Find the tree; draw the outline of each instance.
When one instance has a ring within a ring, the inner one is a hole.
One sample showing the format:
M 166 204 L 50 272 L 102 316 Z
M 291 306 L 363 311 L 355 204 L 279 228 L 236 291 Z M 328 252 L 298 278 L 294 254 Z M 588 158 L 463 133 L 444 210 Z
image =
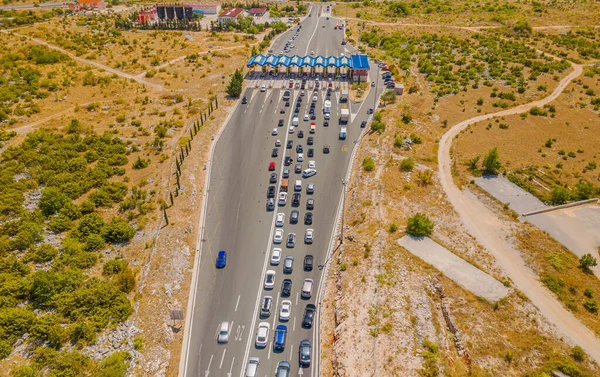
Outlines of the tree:
M 393 90 L 387 90 L 382 94 L 381 98 L 384 102 L 385 103 L 394 103 L 396 99 L 396 92 Z
M 139 155 L 137 159 L 135 162 L 134 162 L 132 167 L 137 170 L 142 169 L 148 166 L 150 162 L 150 160 L 142 159 Z
M 418 213 L 408 219 L 407 229 L 407 233 L 413 236 L 418 237 L 428 236 L 432 233 L 434 225 L 433 221 L 430 220 L 426 214 Z
M 497 147 L 493 147 L 485 156 L 482 163 L 483 169 L 483 173 L 487 175 L 497 175 L 498 170 L 501 166 L 499 159 L 499 153 Z
M 585 180 L 580 180 L 577 184 L 575 188 L 576 192 L 576 195 L 579 200 L 583 200 L 592 198 L 594 195 L 596 190 L 593 184 L 589 182 L 583 181 Z
M 587 271 L 588 270 L 592 267 L 597 266 L 597 260 L 592 255 L 588 253 L 589 254 L 584 254 L 580 259 L 579 263 L 580 263 L 579 267 Z
M 241 70 L 237 69 L 233 75 L 232 76 L 229 84 L 227 87 L 226 91 L 229 96 L 234 97 L 238 97 L 240 96 L 242 91 L 243 77 Z

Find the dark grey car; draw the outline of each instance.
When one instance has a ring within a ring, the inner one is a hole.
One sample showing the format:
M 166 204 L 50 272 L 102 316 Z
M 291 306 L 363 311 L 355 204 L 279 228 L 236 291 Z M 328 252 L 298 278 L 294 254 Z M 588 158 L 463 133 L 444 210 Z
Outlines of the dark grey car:
M 310 366 L 311 358 L 311 344 L 310 340 L 306 339 L 300 342 L 299 351 L 299 355 L 300 365 L 304 367 L 306 366 Z
M 284 259 L 283 268 L 283 272 L 286 274 L 291 274 L 293 271 L 294 256 L 288 256 Z M 294 235 L 295 236 L 292 232 L 290 235 Z M 289 243 L 289 238 L 288 241 Z

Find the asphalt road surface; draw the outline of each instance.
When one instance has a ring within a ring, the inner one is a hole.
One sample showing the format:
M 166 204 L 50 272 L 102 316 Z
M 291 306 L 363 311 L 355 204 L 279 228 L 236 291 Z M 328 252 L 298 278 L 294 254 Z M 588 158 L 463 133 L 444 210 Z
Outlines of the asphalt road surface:
M 68 7 L 68 3 L 62 2 L 51 2 L 47 3 L 41 3 L 23 4 L 19 4 L 4 6 L 0 6 L 0 10 L 19 10 L 23 9 L 44 8 L 53 8 Z
M 300 89 L 291 90 L 290 106 L 286 108 L 282 98 L 288 79 L 273 79 L 274 85 L 263 92 L 252 85 L 244 93 L 249 103 L 238 105 L 217 142 L 212 160 L 197 282 L 192 295 L 189 335 L 184 342 L 181 370 L 185 376 L 244 376 L 248 357 L 260 357 L 259 376 L 272 376 L 280 360 L 291 362 L 291 375 L 317 376 L 319 356 L 312 352 L 310 368 L 300 368 L 298 351 L 300 340 L 311 340 L 313 352 L 319 349 L 315 346 L 317 321 L 310 330 L 301 327 L 302 317 L 306 304 L 318 304 L 317 290 L 323 274 L 317 266 L 327 262 L 327 254 L 343 189 L 342 181 L 345 177 L 353 149 L 362 130 L 359 126 L 368 117 L 367 110 L 373 103 L 376 94 L 372 90 L 363 104 L 354 104 L 350 110 L 355 114 L 347 126 L 348 134 L 346 140 L 339 140 L 339 92 L 333 91 L 331 117 L 328 128 L 324 126 L 323 105 L 327 92 L 321 89 L 316 93 L 315 120 L 303 121 L 304 114 L 309 112 L 313 91 L 307 89 L 299 113 L 300 121 L 293 134 L 289 133 L 296 101 L 300 96 Z M 311 9 L 312 16 L 305 19 L 296 43 L 297 49 L 314 50 L 316 54 L 338 55 L 347 50 L 341 44 L 343 31 L 332 30 L 338 20 L 319 17 L 319 5 Z M 285 206 L 276 206 L 275 211 L 267 211 L 266 206 L 270 174 L 269 163 L 275 162 L 279 181 L 274 185 L 278 192 L 285 156 L 291 156 L 289 197 Z M 292 307 L 290 321 L 279 321 L 279 306 L 282 300 L 280 290 L 283 278 L 292 279 L 291 303 Z M 293 232 L 297 237 L 295 247 L 288 248 L 285 241 L 280 245 L 272 244 L 276 213 L 285 213 L 284 237 Z M 282 248 L 282 261 L 287 256 L 295 257 L 293 274 L 283 275 L 282 264 L 271 266 L 269 260 L 273 247 Z M 275 327 L 280 324 L 287 325 L 288 334 L 284 352 L 273 353 L 273 339 Z M 257 324 L 264 321 L 270 324 L 268 345 L 262 349 L 255 348 Z M 294 172 L 295 165 L 300 163 L 305 170 L 309 160 L 315 160 L 317 175 L 304 179 Z M 273 296 L 272 314 L 266 319 L 259 318 L 258 311 L 263 296 Z M 217 344 L 217 329 L 224 320 L 231 324 L 229 340 L 226 344 Z M 299 297 L 304 278 L 314 279 L 313 295 L 308 301 Z M 291 207 L 291 197 L 295 180 L 303 181 L 299 207 Z M 313 225 L 304 225 L 307 198 L 315 199 Z M 276 271 L 274 290 L 264 290 L 264 279 L 266 270 Z M 227 266 L 221 270 L 215 267 L 216 255 L 221 249 L 227 252 Z M 314 255 L 314 270 L 304 272 L 303 261 L 306 254 Z M 304 243 L 305 230 L 309 228 L 315 229 L 315 241 L 310 246 Z M 277 52 L 297 29 L 293 28 L 274 44 Z M 289 224 L 291 210 L 299 210 L 298 224 Z M 303 145 L 304 162 L 297 162 L 297 144 Z M 276 140 L 281 140 L 278 157 L 271 157 Z M 306 183 L 315 183 L 315 192 L 311 196 L 306 193 Z M 309 134 L 310 122 L 316 123 L 316 133 Z M 308 148 L 314 148 L 314 158 L 307 157 Z M 308 136 L 314 137 L 314 146 L 307 145 Z M 323 153 L 324 145 L 330 145 L 330 154 Z M 304 138 L 298 138 L 298 130 L 304 131 Z M 289 140 L 294 142 L 291 149 L 286 148 Z M 314 80 L 309 80 L 307 87 L 314 86 Z M 278 127 L 281 118 L 284 126 Z M 303 53 L 291 51 L 290 55 Z M 278 135 L 271 135 L 276 128 Z

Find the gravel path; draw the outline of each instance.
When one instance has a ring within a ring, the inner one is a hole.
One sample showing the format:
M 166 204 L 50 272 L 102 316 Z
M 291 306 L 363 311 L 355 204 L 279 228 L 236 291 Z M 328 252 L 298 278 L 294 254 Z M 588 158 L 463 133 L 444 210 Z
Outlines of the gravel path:
M 551 95 L 541 100 L 521 105 L 511 109 L 491 114 L 482 115 L 460 122 L 449 129 L 440 140 L 438 155 L 440 180 L 445 193 L 467 229 L 483 246 L 487 248 L 512 280 L 515 286 L 525 294 L 547 319 L 551 323 L 555 325 L 558 332 L 564 336 L 570 343 L 580 345 L 595 361 L 600 362 L 600 341 L 589 328 L 585 326 L 560 304 L 547 288 L 543 286 L 536 275 L 526 265 L 518 250 L 513 246 L 511 232 L 508 224 L 501 220 L 469 191 L 461 191 L 453 181 L 450 152 L 453 139 L 469 125 L 496 117 L 512 115 L 526 112 L 534 106 L 542 106 L 556 99 L 571 81 L 582 74 L 584 68 L 580 65 L 572 64 L 573 72 L 562 79 Z

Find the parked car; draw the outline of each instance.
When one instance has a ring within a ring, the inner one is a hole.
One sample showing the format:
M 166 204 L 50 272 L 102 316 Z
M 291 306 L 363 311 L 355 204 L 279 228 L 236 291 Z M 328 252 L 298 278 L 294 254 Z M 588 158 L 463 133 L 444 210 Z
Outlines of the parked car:
M 278 265 L 280 262 L 282 253 L 282 249 L 280 248 L 273 248 L 270 261 L 271 265 Z
M 304 240 L 305 244 L 312 244 L 314 240 L 314 230 L 312 229 L 307 229 L 305 233 L 305 235 Z
M 304 224 L 307 225 L 312 225 L 313 220 L 313 216 L 312 212 L 307 212 L 305 215 L 304 220 Z
M 261 302 L 260 315 L 261 318 L 268 318 L 270 315 L 272 307 L 273 299 L 271 296 L 265 296 Z
M 298 210 L 293 210 L 290 215 L 290 224 L 294 224 L 298 223 L 299 215 L 299 214 Z
M 275 276 L 276 272 L 273 270 L 268 270 L 266 273 L 265 277 L 264 288 L 268 290 L 269 290 L 273 289 L 275 282 Z
M 288 248 L 293 248 L 295 247 L 296 237 L 295 233 L 289 233 L 288 236 L 287 240 L 286 245 Z
M 314 258 L 312 255 L 308 254 L 306 254 L 304 260 L 304 270 L 307 271 L 312 271 L 313 267 Z
M 291 274 L 293 271 L 294 256 L 288 256 L 284 259 L 283 268 L 283 272 L 286 274 Z M 294 233 L 290 233 L 290 235 L 295 235 Z
M 313 198 L 309 198 L 306 203 L 306 209 L 309 210 L 314 210 L 314 206 L 315 200 Z
M 291 294 L 292 284 L 292 280 L 290 279 L 284 279 L 282 283 L 281 292 L 281 296 L 284 297 L 289 297 Z

